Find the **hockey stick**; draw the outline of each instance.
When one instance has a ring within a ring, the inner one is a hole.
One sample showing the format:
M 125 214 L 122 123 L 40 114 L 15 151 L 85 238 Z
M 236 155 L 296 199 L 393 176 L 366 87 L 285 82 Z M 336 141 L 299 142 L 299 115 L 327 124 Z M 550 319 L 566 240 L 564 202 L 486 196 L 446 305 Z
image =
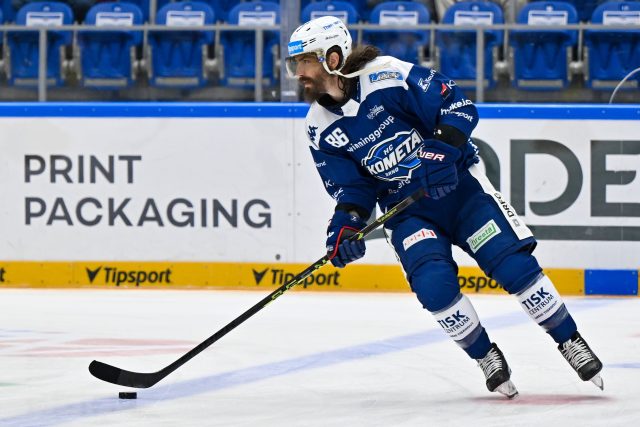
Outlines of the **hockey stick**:
M 138 388 L 148 388 L 154 385 L 238 326 L 251 317 L 292 287 L 303 282 L 309 276 L 329 262 L 329 257 L 325 255 L 289 281 L 274 291 L 214 334 L 172 363 L 159 371 L 150 373 L 132 372 L 95 360 L 89 365 L 89 371 L 95 377 L 104 381 L 123 386 Z M 403 200 L 383 215 L 376 219 L 350 238 L 350 240 L 360 240 L 391 218 L 425 195 L 424 190 L 420 189 Z

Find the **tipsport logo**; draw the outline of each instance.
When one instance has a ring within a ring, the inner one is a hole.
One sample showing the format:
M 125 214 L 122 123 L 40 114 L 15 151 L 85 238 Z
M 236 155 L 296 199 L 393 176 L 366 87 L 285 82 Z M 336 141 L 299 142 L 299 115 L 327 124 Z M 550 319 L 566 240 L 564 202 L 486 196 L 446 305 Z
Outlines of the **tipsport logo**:
M 467 289 L 472 290 L 476 293 L 480 292 L 484 289 L 489 289 L 493 290 L 498 289 L 503 289 L 502 285 L 501 285 L 493 279 L 483 276 L 458 276 L 458 283 L 461 290 Z
M 260 270 L 252 269 L 252 271 L 256 285 L 281 286 L 289 282 L 295 278 L 296 273 L 286 271 L 283 269 L 264 268 L 266 269 Z M 315 273 L 305 278 L 305 280 L 300 284 L 303 288 L 307 288 L 311 286 L 326 286 L 339 287 L 340 272 L 336 271 L 328 274 L 322 273 Z
M 162 271 L 128 270 L 124 270 L 113 267 L 106 267 L 100 266 L 94 269 L 86 268 L 87 275 L 90 283 L 94 283 L 101 273 L 105 284 L 114 284 L 119 287 L 122 284 L 134 284 L 138 287 L 142 284 L 171 284 L 171 278 L 172 270 L 168 268 Z

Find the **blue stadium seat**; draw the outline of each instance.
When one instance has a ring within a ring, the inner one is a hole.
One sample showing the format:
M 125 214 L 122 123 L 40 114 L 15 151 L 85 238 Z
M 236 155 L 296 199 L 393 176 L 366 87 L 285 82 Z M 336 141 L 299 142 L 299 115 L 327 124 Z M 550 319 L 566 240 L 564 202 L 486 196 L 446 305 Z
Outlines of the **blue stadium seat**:
M 603 3 L 603 0 L 564 0 L 570 3 L 574 6 L 577 12 L 578 16 L 578 20 L 582 22 L 589 22 L 594 11 L 599 4 Z
M 340 19 L 347 24 L 354 24 L 358 22 L 359 16 L 357 11 L 352 4 L 345 1 L 340 1 L 329 0 L 310 3 L 301 11 L 301 22 L 308 22 L 309 20 L 318 18 L 322 16 L 334 16 Z M 349 31 L 355 43 L 357 37 L 357 31 Z
M 306 22 L 312 19 L 318 18 L 322 16 L 334 16 L 340 19 L 347 24 L 354 24 L 358 22 L 359 17 L 358 12 L 351 3 L 345 1 L 335 0 L 328 0 L 309 3 L 301 12 L 301 22 Z
M 569 66 L 572 55 L 572 49 L 575 45 L 577 40 L 577 30 L 562 29 L 563 24 L 577 24 L 577 14 L 575 9 L 570 3 L 558 1 L 542 1 L 527 4 L 520 11 L 517 18 L 517 23 L 540 26 L 558 26 L 552 30 L 511 30 L 510 35 L 510 42 L 513 68 L 512 77 L 515 86 L 522 89 L 543 90 L 561 89 L 567 86 L 569 81 Z
M 39 59 L 39 33 L 35 31 L 11 31 L 7 33 L 8 60 L 9 64 L 7 68 L 9 84 L 17 86 L 37 87 L 38 81 Z M 73 24 L 73 17 L 72 10 L 68 5 L 58 2 L 33 2 L 21 7 L 16 16 L 16 24 L 35 28 L 40 27 L 67 25 Z M 64 74 L 62 69 L 65 56 L 65 47 L 72 43 L 72 33 L 68 31 L 47 31 L 47 49 L 46 82 L 48 86 L 58 86 L 63 84 Z
M 224 21 L 226 17 L 226 11 L 223 6 L 223 2 L 226 4 L 225 0 L 197 0 L 203 2 L 209 5 L 213 9 L 214 15 L 216 21 Z M 175 2 L 180 0 L 157 0 L 157 9 L 158 11 L 167 4 Z M 150 0 L 144 0 L 148 2 Z
M 222 83 L 226 85 L 238 87 L 254 87 L 256 70 L 255 53 L 255 31 L 221 31 L 220 38 L 223 51 Z M 255 1 L 237 4 L 228 14 L 228 23 L 233 25 L 246 26 L 275 25 L 280 23 L 279 5 L 274 2 Z M 262 84 L 269 86 L 275 84 L 275 63 L 274 59 L 279 41 L 279 31 L 264 31 L 264 39 Z
M 367 2 L 367 0 L 352 0 L 348 2 L 355 10 L 359 19 L 363 19 L 364 20 L 368 19 L 369 13 Z M 303 11 L 310 5 L 316 3 L 324 3 L 326 0 L 301 0 L 300 10 Z M 303 19 L 302 22 L 307 22 L 308 20 Z M 347 2 L 346 0 L 343 2 Z
M 476 29 L 456 29 L 454 30 L 437 30 L 436 35 L 436 43 L 439 53 L 439 71 L 456 81 L 457 85 L 466 88 L 475 88 L 477 71 L 476 64 Z M 497 4 L 485 1 L 463 1 L 454 4 L 446 11 L 442 21 L 443 24 L 453 24 L 458 26 L 473 25 L 488 25 L 504 23 L 503 12 Z M 485 43 L 484 58 L 484 87 L 493 87 L 495 83 L 493 72 L 494 64 L 497 59 L 497 49 L 503 44 L 503 30 L 484 30 Z
M 132 3 L 139 7 L 142 12 L 143 20 L 143 22 L 150 22 L 150 0 L 126 0 L 126 2 Z M 158 0 L 156 7 L 156 11 L 160 9 L 160 0 Z
M 423 4 L 406 1 L 391 1 L 379 4 L 372 10 L 369 19 L 370 23 L 379 25 L 381 29 L 363 31 L 363 42 L 377 46 L 385 55 L 391 55 L 402 60 L 414 63 L 421 62 L 424 47 L 429 45 L 430 31 L 421 30 L 382 29 L 382 27 L 392 25 L 403 25 L 407 26 L 430 23 L 430 17 L 428 9 Z
M 4 23 L 6 19 L 7 22 L 12 21 L 15 14 L 12 6 L 12 2 L 9 0 L 0 0 L 0 15 L 3 19 L 0 23 Z
M 208 48 L 214 42 L 213 31 L 184 30 L 182 31 L 150 31 L 149 36 L 149 42 L 147 56 L 147 62 L 151 64 L 149 72 L 149 81 L 151 85 L 160 87 L 191 88 L 202 86 L 208 81 L 205 62 L 208 57 Z M 182 27 L 187 26 L 194 27 L 214 24 L 215 18 L 213 10 L 208 4 L 197 1 L 186 1 L 166 4 L 157 12 L 156 24 L 171 27 Z
M 597 89 L 612 89 L 632 71 L 640 67 L 640 2 L 618 1 L 613 1 L 600 5 L 594 12 L 591 19 L 592 24 L 613 25 L 634 25 L 635 29 L 623 30 L 585 30 L 585 53 L 587 65 L 587 73 L 586 78 L 587 86 Z M 636 73 L 625 82 L 621 89 L 637 89 L 640 84 L 640 73 Z
M 124 27 L 123 30 L 113 31 L 79 31 L 78 36 L 78 42 L 80 62 L 80 81 L 83 86 L 108 89 L 115 89 L 130 86 L 135 78 L 135 72 L 134 68 L 137 57 L 136 48 L 142 44 L 142 32 L 124 29 L 133 25 L 141 25 L 143 21 L 142 12 L 139 7 L 132 3 L 120 2 L 107 2 L 97 4 L 90 8 L 85 19 L 85 25 L 98 26 L 113 26 Z

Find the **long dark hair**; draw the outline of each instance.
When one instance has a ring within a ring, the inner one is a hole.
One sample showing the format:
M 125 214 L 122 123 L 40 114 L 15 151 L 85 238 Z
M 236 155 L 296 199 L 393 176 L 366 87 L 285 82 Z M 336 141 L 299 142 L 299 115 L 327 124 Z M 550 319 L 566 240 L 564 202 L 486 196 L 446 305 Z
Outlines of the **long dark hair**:
M 361 69 L 367 63 L 380 56 L 381 52 L 377 47 L 369 45 L 362 45 L 353 49 L 352 53 L 347 58 L 344 66 L 341 70 L 341 74 L 348 74 Z M 346 78 L 339 76 L 339 86 L 343 93 L 346 99 L 351 92 L 356 82 L 357 77 L 351 78 Z

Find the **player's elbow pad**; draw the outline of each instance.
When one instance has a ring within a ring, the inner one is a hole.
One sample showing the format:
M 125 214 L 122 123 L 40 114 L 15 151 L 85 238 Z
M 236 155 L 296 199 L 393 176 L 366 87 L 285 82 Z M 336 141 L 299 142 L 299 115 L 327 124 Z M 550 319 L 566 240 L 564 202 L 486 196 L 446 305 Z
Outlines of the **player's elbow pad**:
M 443 124 L 436 127 L 434 133 L 434 138 L 445 143 L 458 148 L 462 147 L 468 141 L 468 137 L 466 134 L 455 127 L 448 125 Z

